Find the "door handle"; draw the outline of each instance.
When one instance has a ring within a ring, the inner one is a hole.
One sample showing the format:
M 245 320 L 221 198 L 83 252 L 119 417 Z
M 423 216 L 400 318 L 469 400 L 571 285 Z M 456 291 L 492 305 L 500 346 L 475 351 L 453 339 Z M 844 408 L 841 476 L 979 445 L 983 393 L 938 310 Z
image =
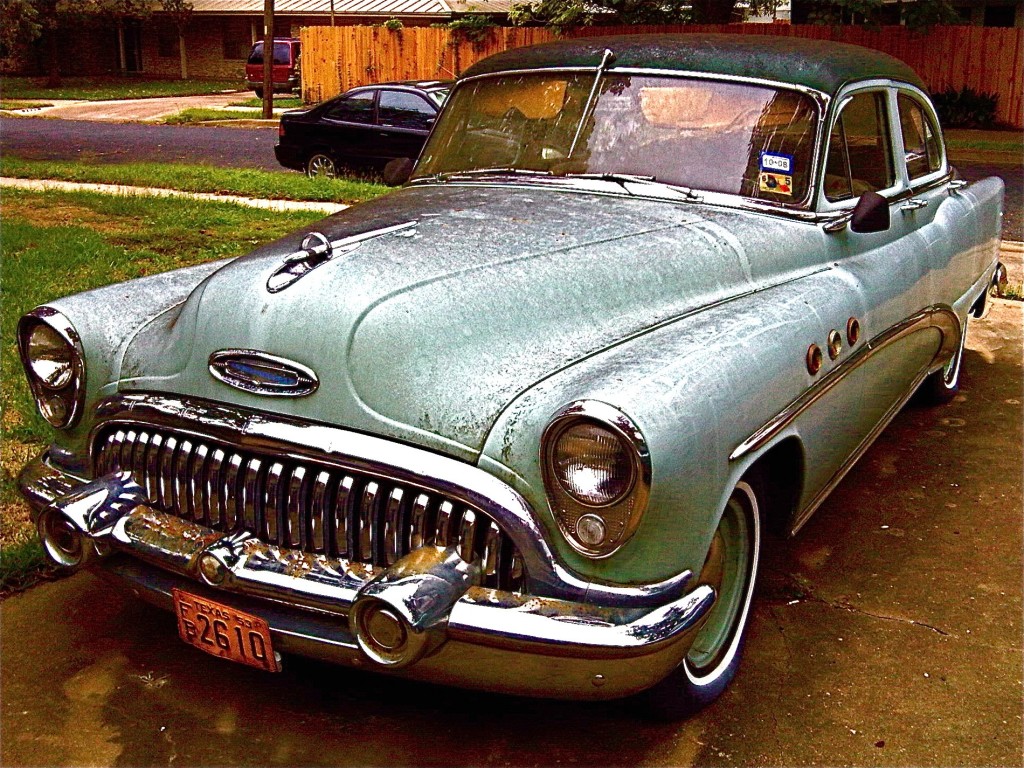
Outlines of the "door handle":
M 928 206 L 928 201 L 918 198 L 911 198 L 900 206 L 900 210 L 905 213 L 917 210 Z

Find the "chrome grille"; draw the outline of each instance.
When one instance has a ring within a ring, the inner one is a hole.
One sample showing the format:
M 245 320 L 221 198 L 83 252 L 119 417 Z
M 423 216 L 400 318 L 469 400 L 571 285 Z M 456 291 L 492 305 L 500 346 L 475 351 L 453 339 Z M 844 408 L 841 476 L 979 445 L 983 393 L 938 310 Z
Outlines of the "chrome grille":
M 224 532 L 248 530 L 265 542 L 382 567 L 390 565 L 413 549 L 432 544 L 455 547 L 466 561 L 478 561 L 483 571 L 483 586 L 520 591 L 523 579 L 522 560 L 508 536 L 485 514 L 438 493 L 340 467 L 304 460 L 264 456 L 206 439 L 127 424 L 102 432 L 93 448 L 97 475 L 121 469 L 129 470 L 146 491 L 153 507 Z

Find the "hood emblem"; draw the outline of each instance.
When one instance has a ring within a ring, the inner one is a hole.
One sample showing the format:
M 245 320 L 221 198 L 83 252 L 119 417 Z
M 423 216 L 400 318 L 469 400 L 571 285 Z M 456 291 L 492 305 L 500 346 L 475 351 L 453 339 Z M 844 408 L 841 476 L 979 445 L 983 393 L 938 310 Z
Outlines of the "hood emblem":
M 301 397 L 313 393 L 319 386 L 318 378 L 313 370 L 296 362 L 255 350 L 241 349 L 223 349 L 211 354 L 209 360 L 209 372 L 217 379 L 234 388 L 259 395 L 283 397 Z
M 284 257 L 283 264 L 272 273 L 267 282 L 267 290 L 271 293 L 276 293 L 285 289 L 314 269 L 335 258 L 357 249 L 363 242 L 393 233 L 409 230 L 417 225 L 416 220 L 340 239 L 332 242 L 320 232 L 310 232 L 303 240 L 299 250 Z

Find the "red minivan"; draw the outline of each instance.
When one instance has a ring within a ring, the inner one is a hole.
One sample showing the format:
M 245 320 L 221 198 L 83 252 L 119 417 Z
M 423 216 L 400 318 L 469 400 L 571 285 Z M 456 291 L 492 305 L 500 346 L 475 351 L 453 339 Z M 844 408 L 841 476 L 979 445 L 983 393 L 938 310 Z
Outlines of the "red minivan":
M 273 92 L 290 92 L 300 88 L 300 40 L 292 38 L 275 38 L 273 45 L 274 52 L 273 65 Z M 264 41 L 255 42 L 246 62 L 245 73 L 247 85 L 254 90 L 256 97 L 263 98 L 263 65 Z

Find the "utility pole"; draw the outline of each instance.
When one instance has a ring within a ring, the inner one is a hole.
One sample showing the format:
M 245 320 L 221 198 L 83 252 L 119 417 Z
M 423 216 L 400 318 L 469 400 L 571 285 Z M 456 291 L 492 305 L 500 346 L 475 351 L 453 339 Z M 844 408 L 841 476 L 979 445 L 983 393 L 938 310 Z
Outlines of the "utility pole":
M 263 119 L 271 119 L 273 115 L 273 73 L 274 51 L 274 0 L 264 0 L 263 81 L 263 94 L 262 115 Z

